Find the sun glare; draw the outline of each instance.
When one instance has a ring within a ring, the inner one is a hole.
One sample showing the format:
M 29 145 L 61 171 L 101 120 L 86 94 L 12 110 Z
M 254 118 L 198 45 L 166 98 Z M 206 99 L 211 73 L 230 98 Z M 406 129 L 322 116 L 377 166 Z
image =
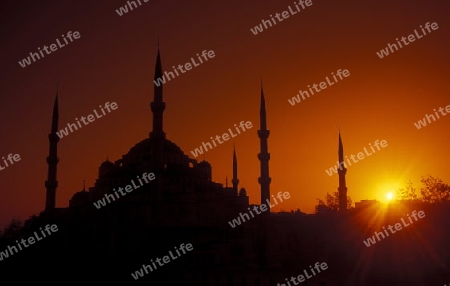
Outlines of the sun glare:
M 386 197 L 388 201 L 391 201 L 393 198 L 393 194 L 394 193 L 390 192 L 386 194 Z

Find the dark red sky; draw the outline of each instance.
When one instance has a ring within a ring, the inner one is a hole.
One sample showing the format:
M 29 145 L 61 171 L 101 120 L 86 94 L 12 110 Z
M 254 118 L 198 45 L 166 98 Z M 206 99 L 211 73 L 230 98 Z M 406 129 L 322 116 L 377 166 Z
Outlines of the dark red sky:
M 104 102 L 117 102 L 119 109 L 62 139 L 59 144 L 57 207 L 66 207 L 71 196 L 82 188 L 83 178 L 91 188 L 97 177 L 99 164 L 107 157 L 116 161 L 138 142 L 147 137 L 152 124 L 149 104 L 153 96 L 153 76 L 157 43 L 159 36 L 163 68 L 185 63 L 202 50 L 214 50 L 216 57 L 164 85 L 164 99 L 167 103 L 164 126 L 167 136 L 188 154 L 211 136 L 219 135 L 243 120 L 252 122 L 255 127 L 233 139 L 237 147 L 240 184 L 248 190 L 251 203 L 259 203 L 258 171 L 259 85 L 263 77 L 268 112 L 271 187 L 272 193 L 289 191 L 292 198 L 276 207 L 275 211 L 299 208 L 308 213 L 313 212 L 317 199 L 337 189 L 337 176 L 328 176 L 324 171 L 336 163 L 338 126 L 340 126 L 346 155 L 356 154 L 376 140 L 386 140 L 389 146 L 349 167 L 347 174 L 348 194 L 356 201 L 363 199 L 383 199 L 386 193 L 403 185 L 410 179 L 417 183 L 421 176 L 429 173 L 449 182 L 450 178 L 447 164 L 450 116 L 444 117 L 419 130 L 413 124 L 437 108 L 450 104 L 448 87 L 450 38 L 449 3 L 440 0 L 426 1 L 314 1 L 312 6 L 255 36 L 249 30 L 272 14 L 286 10 L 293 1 L 177 1 L 150 1 L 120 17 L 115 11 L 127 1 L 8 1 L 0 6 L 0 65 L 0 123 L 1 133 L 0 156 L 18 153 L 22 160 L 0 172 L 0 227 L 5 226 L 14 216 L 23 219 L 43 209 L 45 197 L 46 160 L 52 108 L 56 83 L 61 83 L 60 127 L 73 122 L 75 117 L 86 116 Z M 213 164 L 213 180 L 224 183 L 227 175 L 231 177 L 232 139 L 206 153 L 206 159 Z M 293 107 L 286 101 L 308 86 L 321 81 L 339 69 L 349 69 L 351 76 Z M 440 28 L 381 60 L 375 53 L 400 36 L 407 36 L 427 22 L 437 22 Z M 17 63 L 39 47 L 51 44 L 69 31 L 79 31 L 81 38 L 24 68 Z

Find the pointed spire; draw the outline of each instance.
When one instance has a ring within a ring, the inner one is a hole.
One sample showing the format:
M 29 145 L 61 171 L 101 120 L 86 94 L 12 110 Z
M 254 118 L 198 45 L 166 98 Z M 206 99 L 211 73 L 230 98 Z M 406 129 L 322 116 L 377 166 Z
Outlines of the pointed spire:
M 85 186 L 85 178 L 83 181 L 83 190 L 81 191 L 85 192 L 86 191 Z
M 233 190 L 236 196 L 238 195 L 238 187 L 239 181 L 237 173 L 238 173 L 236 150 L 234 144 L 233 145 L 233 179 L 232 177 Z
M 343 145 L 340 132 L 340 128 L 339 131 L 339 141 L 338 152 L 338 156 L 339 162 L 342 162 L 344 160 L 344 156 Z
M 162 66 L 160 53 L 159 44 L 159 39 L 158 41 L 158 45 L 156 61 L 155 68 L 154 80 L 157 80 L 158 78 L 162 78 L 162 74 L 163 74 L 162 70 Z M 159 86 L 162 88 L 162 85 Z
M 59 90 L 57 85 L 57 91 L 53 108 L 52 122 L 50 134 L 48 135 L 49 143 L 49 154 L 46 160 L 48 165 L 47 180 L 45 181 L 46 193 L 45 211 L 49 212 L 55 208 L 56 194 L 56 190 L 58 185 L 57 176 L 57 166 L 59 159 L 57 156 L 57 144 L 60 139 L 57 134 L 58 128 L 59 113 L 58 100 L 58 94 Z
M 345 166 L 344 157 L 344 153 L 342 140 L 340 132 L 340 128 L 339 131 L 339 147 L 338 154 L 339 160 L 338 165 L 339 185 L 338 189 L 339 197 L 339 211 L 344 213 L 347 209 L 347 195 L 346 178 L 345 178 L 347 170 Z
M 261 104 L 260 113 L 266 112 L 265 104 L 265 100 L 264 91 L 262 85 L 261 86 Z
M 226 176 L 226 188 L 228 188 L 228 176 Z
M 266 130 L 267 126 L 266 119 L 266 111 L 265 100 L 264 91 L 262 85 L 262 80 L 261 83 L 261 90 L 260 107 L 260 122 L 261 130 Z
M 260 177 L 257 179 L 261 187 L 261 204 L 265 204 L 270 202 L 270 187 L 271 179 L 269 175 L 269 166 L 270 154 L 268 151 L 268 138 L 270 134 L 270 130 L 267 130 L 266 110 L 264 93 L 261 80 L 261 90 L 260 113 L 260 128 L 257 132 L 260 139 L 260 153 L 258 154 L 258 158 L 260 162 Z
M 57 132 L 58 130 L 59 112 L 58 95 L 59 97 L 58 91 L 58 87 L 57 85 L 57 90 L 55 99 L 53 109 L 52 122 L 51 133 Z
M 165 139 L 165 134 L 163 130 L 163 115 L 166 105 L 163 99 L 163 84 L 165 84 L 160 81 L 163 79 L 163 74 L 161 60 L 159 45 L 158 41 L 157 57 L 156 58 L 154 78 L 154 96 L 153 101 L 150 105 L 153 116 L 153 127 L 150 133 L 150 137 L 154 139 L 158 138 L 159 139 Z

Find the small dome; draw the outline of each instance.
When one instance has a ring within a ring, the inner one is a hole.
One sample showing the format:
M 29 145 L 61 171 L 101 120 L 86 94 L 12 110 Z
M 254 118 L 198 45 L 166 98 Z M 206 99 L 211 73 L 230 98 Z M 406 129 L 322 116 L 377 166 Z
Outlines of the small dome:
M 83 190 L 83 191 L 78 192 L 73 195 L 69 202 L 69 207 L 73 207 L 85 205 L 88 201 L 88 192 L 87 192 Z
M 199 168 L 200 167 L 207 167 L 211 168 L 211 164 L 208 162 L 204 160 L 198 163 Z
M 197 164 L 197 167 L 200 173 L 200 176 L 210 181 L 212 180 L 212 168 L 210 163 L 204 160 Z
M 107 160 L 103 162 L 100 166 L 100 168 L 112 168 L 114 167 L 114 163 L 113 163 L 107 159 Z
M 115 167 L 114 163 L 113 163 L 107 159 L 107 160 L 102 163 L 99 168 L 99 177 L 102 177 L 111 171 L 115 169 Z

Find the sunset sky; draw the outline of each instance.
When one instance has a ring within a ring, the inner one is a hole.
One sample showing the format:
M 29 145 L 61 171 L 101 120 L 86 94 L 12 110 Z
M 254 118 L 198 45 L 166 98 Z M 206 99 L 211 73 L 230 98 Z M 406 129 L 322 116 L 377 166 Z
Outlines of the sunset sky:
M 158 37 L 163 68 L 170 71 L 174 65 L 184 64 L 204 50 L 214 50 L 215 57 L 164 84 L 164 100 L 167 105 L 164 115 L 164 127 L 167 137 L 192 158 L 190 151 L 242 121 L 252 121 L 253 128 L 205 153 L 205 159 L 213 165 L 213 180 L 224 184 L 227 175 L 231 184 L 233 142 L 237 150 L 240 186 L 247 189 L 251 203 L 260 203 L 258 151 L 260 81 L 262 77 L 266 101 L 269 138 L 271 193 L 290 191 L 291 198 L 275 207 L 274 211 L 299 209 L 312 214 L 317 201 L 338 188 L 338 176 L 328 176 L 325 170 L 335 165 L 338 158 L 338 127 L 341 131 L 345 155 L 357 154 L 377 140 L 387 140 L 388 146 L 349 167 L 347 173 L 348 194 L 354 202 L 364 199 L 384 200 L 387 193 L 404 185 L 410 178 L 418 187 L 421 175 L 430 174 L 450 183 L 448 161 L 450 116 L 444 116 L 419 130 L 413 124 L 436 109 L 450 105 L 449 80 L 450 52 L 450 2 L 441 0 L 423 1 L 314 1 L 312 6 L 255 35 L 249 30 L 271 15 L 285 11 L 295 1 L 206 1 L 150 1 L 121 16 L 115 12 L 127 1 L 10 1 L 0 4 L 0 65 L 0 133 L 0 157 L 18 153 L 22 160 L 0 171 L 0 225 L 1 229 L 14 217 L 24 219 L 43 210 L 45 202 L 46 161 L 53 103 L 58 82 L 60 86 L 60 124 L 61 128 L 108 102 L 117 102 L 118 109 L 59 140 L 57 207 L 66 207 L 72 195 L 81 189 L 85 178 L 87 187 L 92 187 L 98 175 L 98 167 L 106 158 L 115 161 L 149 134 L 152 124 L 149 104 L 153 97 L 153 79 Z M 294 106 L 287 101 L 309 85 L 323 81 L 339 69 L 349 69 L 349 76 Z M 439 28 L 382 59 L 375 54 L 398 38 L 412 34 L 427 22 L 436 22 Z M 80 33 L 80 38 L 23 68 L 17 63 L 33 52 L 62 38 L 69 31 Z

